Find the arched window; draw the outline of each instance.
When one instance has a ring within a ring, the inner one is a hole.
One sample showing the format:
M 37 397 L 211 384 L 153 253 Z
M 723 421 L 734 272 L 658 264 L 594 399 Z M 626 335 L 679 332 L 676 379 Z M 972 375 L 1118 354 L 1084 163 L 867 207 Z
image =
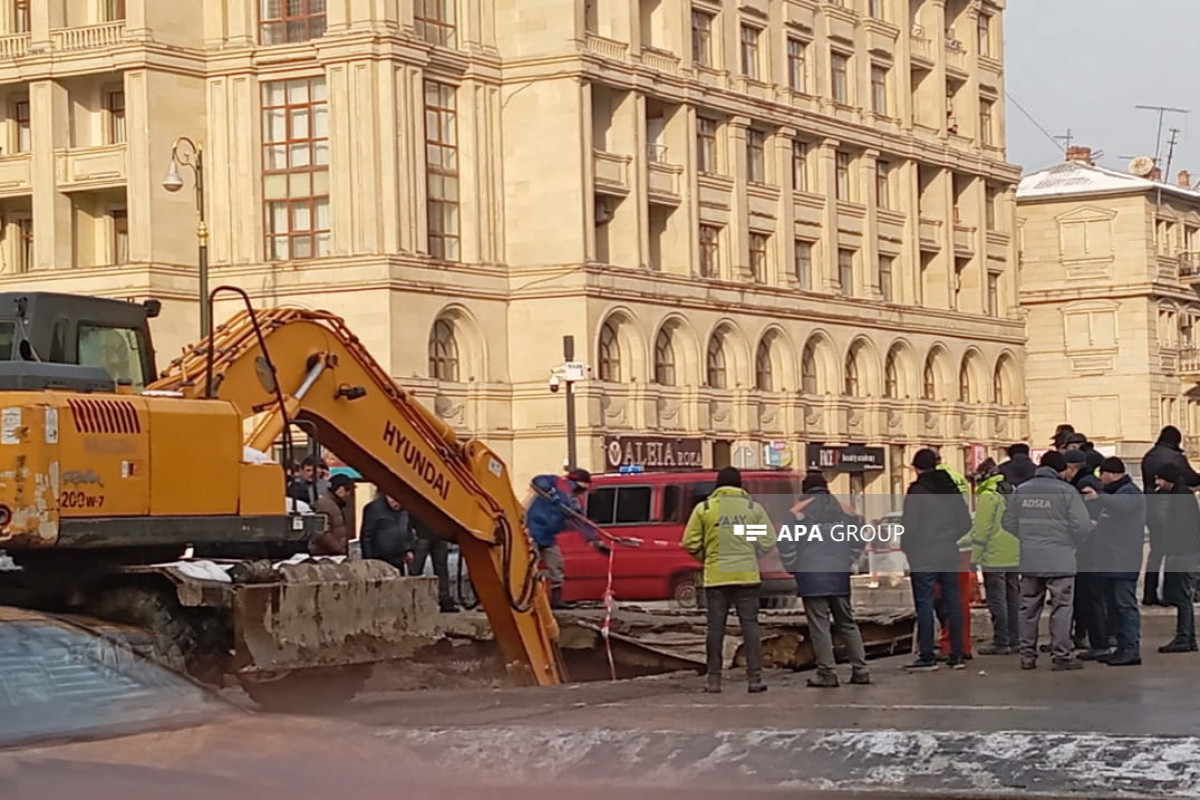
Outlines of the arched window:
M 435 321 L 429 338 L 428 347 L 429 373 L 430 377 L 440 381 L 459 382 L 459 362 L 458 351 L 453 323 L 449 320 L 443 318 Z
M 600 331 L 599 346 L 599 380 L 609 382 L 621 382 L 620 348 L 616 331 L 611 322 L 605 322 Z
M 899 383 L 897 359 L 897 354 L 895 350 L 891 350 L 888 354 L 885 361 L 884 380 L 884 397 L 892 399 L 898 399 L 899 389 Z
M 707 384 L 710 388 L 719 389 L 727 389 L 727 372 L 723 338 L 720 333 L 714 333 L 709 339 L 706 362 Z
M 818 380 L 815 349 L 812 343 L 807 343 L 803 349 L 801 361 L 801 390 L 804 395 L 816 395 L 818 391 Z
M 756 388 L 761 391 L 774 391 L 774 380 L 771 356 L 771 348 L 769 340 L 765 338 L 759 342 L 756 354 L 755 365 Z
M 923 371 L 922 394 L 922 398 L 926 400 L 935 400 L 937 391 L 936 373 L 933 354 L 930 354 L 925 363 Z
M 1003 404 L 1007 403 L 1003 371 L 1004 366 L 1003 361 L 998 363 L 993 375 L 993 395 L 995 404 Z
M 667 386 L 676 386 L 675 352 L 673 345 L 673 338 L 670 330 L 664 326 L 658 333 L 655 343 L 655 357 L 654 368 L 655 382 L 660 385 Z
M 859 396 L 860 387 L 858 358 L 859 348 L 854 346 L 847 355 L 844 367 L 845 376 L 844 385 L 844 395 L 850 397 L 855 397 Z
M 969 364 L 964 360 L 960 368 L 959 377 L 959 398 L 961 402 L 968 403 L 973 402 L 973 388 L 971 378 Z

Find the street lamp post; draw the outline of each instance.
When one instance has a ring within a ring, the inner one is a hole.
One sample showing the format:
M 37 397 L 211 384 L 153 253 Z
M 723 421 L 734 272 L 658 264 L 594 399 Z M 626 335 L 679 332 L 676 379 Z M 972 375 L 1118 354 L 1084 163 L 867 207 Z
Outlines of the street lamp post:
M 576 425 L 576 416 L 574 387 L 575 383 L 585 380 L 588 370 L 585 364 L 574 361 L 574 337 L 570 335 L 563 335 L 563 349 L 564 363 L 552 369 L 549 381 L 549 387 L 552 392 L 558 392 L 560 387 L 565 386 L 567 442 L 567 459 L 566 468 L 569 470 L 577 467 Z
M 199 218 L 197 228 L 201 340 L 207 342 L 212 332 L 209 310 L 208 269 L 208 231 L 205 214 L 203 156 L 202 146 L 188 137 L 180 137 L 173 141 L 170 166 L 162 184 L 165 190 L 172 193 L 180 191 L 185 184 L 179 170 L 179 166 L 188 167 L 193 171 L 196 189 L 196 199 Z

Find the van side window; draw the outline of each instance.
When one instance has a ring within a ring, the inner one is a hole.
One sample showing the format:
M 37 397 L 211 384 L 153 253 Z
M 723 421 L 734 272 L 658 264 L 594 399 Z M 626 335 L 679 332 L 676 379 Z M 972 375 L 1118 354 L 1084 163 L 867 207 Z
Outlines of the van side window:
M 592 490 L 587 497 L 587 517 L 597 524 L 604 525 L 614 524 L 617 487 L 603 487 Z
M 682 503 L 682 488 L 675 485 L 664 486 L 663 502 L 661 516 L 662 522 L 679 523 L 684 522 L 684 511 Z
M 639 486 L 633 487 L 615 486 L 595 489 L 589 494 L 587 508 L 588 518 L 600 525 L 644 524 L 651 521 L 653 491 L 651 487 Z
M 617 492 L 616 515 L 615 524 L 642 524 L 651 522 L 651 515 L 653 491 L 651 487 L 620 487 Z

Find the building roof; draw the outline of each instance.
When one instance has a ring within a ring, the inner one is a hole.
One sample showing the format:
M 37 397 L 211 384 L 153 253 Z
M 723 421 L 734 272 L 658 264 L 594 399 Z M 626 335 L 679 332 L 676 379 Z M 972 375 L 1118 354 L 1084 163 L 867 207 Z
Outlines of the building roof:
M 1096 166 L 1080 161 L 1066 161 L 1023 177 L 1018 185 L 1017 201 L 1060 197 L 1139 192 L 1155 189 L 1195 201 L 1200 201 L 1200 192 Z

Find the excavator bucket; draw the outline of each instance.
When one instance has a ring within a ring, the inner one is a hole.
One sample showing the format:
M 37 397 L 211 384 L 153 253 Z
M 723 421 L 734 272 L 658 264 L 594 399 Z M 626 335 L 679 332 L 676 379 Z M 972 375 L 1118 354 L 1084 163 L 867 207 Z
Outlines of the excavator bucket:
M 441 637 L 435 578 L 402 578 L 396 569 L 381 561 L 359 561 L 313 561 L 280 565 L 247 577 L 235 586 L 233 600 L 236 672 L 243 675 L 304 669 L 340 667 L 406 658 Z

